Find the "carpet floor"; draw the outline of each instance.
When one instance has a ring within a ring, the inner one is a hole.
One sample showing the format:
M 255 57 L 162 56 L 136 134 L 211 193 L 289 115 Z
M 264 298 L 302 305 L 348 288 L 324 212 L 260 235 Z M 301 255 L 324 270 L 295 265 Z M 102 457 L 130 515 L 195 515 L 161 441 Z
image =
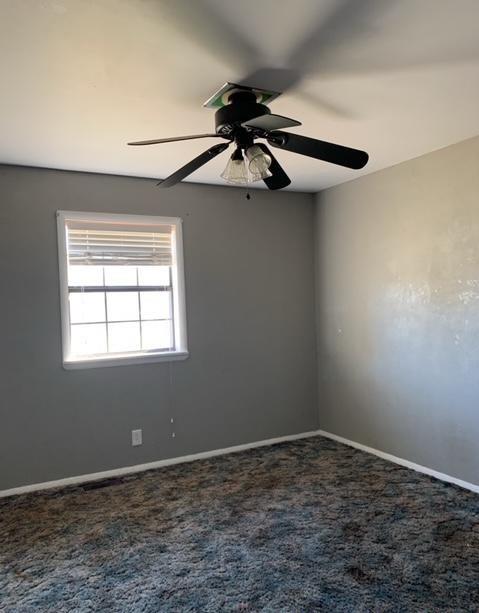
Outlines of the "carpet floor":
M 95 484 L 0 500 L 0 611 L 5 612 L 142 612 L 291 611 L 454 612 L 479 610 L 479 496 L 323 438 L 317 437 L 166 468 Z

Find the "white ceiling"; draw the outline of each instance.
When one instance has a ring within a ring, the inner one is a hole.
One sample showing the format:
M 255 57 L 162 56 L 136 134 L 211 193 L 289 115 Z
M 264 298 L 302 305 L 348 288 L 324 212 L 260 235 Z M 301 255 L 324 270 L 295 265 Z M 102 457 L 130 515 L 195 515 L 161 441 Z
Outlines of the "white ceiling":
M 298 133 L 367 150 L 371 161 L 363 171 L 352 171 L 282 151 L 274 151 L 292 179 L 291 189 L 314 192 L 479 134 L 479 0 L 2 0 L 0 4 L 0 162 L 163 178 L 217 141 L 208 139 L 138 148 L 125 146 L 127 141 L 209 132 L 214 129 L 214 111 L 202 108 L 202 103 L 226 81 L 238 82 L 258 70 L 264 70 L 251 85 L 279 86 L 285 79 L 291 88 L 272 104 L 272 111 L 303 121 Z M 223 183 L 219 176 L 227 160 L 226 152 L 189 177 L 192 182 Z

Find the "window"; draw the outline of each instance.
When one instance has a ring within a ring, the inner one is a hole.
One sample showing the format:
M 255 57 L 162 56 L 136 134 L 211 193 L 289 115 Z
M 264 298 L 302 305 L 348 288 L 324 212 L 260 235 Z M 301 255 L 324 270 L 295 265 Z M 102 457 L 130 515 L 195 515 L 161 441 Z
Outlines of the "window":
M 66 368 L 76 368 L 179 359 L 187 358 L 181 220 L 178 218 L 86 213 L 57 211 L 63 347 L 63 363 Z

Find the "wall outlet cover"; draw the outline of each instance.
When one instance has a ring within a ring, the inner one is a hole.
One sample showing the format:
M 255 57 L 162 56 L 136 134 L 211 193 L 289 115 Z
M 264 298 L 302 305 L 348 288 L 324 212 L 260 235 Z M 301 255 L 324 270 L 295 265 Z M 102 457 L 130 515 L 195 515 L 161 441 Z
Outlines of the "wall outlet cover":
M 142 432 L 141 428 L 136 430 L 132 430 L 131 432 L 131 436 L 132 446 L 137 446 L 142 445 Z

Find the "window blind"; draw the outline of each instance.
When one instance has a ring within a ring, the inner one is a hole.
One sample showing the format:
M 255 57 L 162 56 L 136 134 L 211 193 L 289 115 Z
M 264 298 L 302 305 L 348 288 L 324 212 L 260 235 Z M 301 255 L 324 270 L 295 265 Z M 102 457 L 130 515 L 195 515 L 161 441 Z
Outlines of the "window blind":
M 116 223 L 92 222 L 73 220 L 68 220 L 66 225 L 67 235 L 68 260 L 70 265 L 155 265 L 170 266 L 172 262 L 172 239 L 173 227 L 166 225 L 148 225 Z

